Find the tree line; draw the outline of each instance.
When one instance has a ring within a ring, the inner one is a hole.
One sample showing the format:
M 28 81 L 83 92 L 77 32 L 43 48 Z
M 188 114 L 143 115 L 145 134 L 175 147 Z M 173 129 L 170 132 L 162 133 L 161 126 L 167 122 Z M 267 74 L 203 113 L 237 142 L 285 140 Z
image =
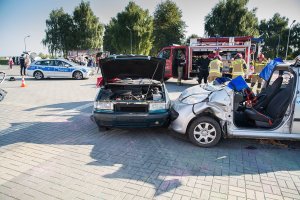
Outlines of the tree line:
M 194 34 L 186 37 L 185 33 L 186 25 L 182 18 L 182 12 L 175 2 L 170 0 L 166 0 L 156 6 L 155 12 L 151 15 L 147 9 L 144 9 L 132 1 L 128 3 L 124 10 L 111 19 L 109 23 L 105 25 L 100 22 L 93 12 L 89 2 L 82 1 L 75 9 L 72 16 L 64 12 L 62 8 L 51 11 L 49 17 L 46 21 L 46 35 L 42 42 L 48 48 L 50 53 L 63 52 L 65 56 L 69 50 L 96 49 L 102 48 L 113 53 L 132 54 L 156 55 L 161 48 L 172 44 L 188 44 L 190 38 L 198 36 Z M 247 7 L 248 0 L 222 0 L 215 5 L 205 18 L 205 37 L 245 36 L 262 37 L 266 43 L 263 48 L 263 52 L 268 57 L 273 58 L 277 56 L 284 57 L 287 43 L 289 29 L 290 33 L 289 58 L 292 58 L 300 54 L 300 23 L 295 23 L 290 30 L 289 19 L 277 13 L 269 20 L 264 19 L 259 21 L 256 15 L 257 8 L 250 10 Z

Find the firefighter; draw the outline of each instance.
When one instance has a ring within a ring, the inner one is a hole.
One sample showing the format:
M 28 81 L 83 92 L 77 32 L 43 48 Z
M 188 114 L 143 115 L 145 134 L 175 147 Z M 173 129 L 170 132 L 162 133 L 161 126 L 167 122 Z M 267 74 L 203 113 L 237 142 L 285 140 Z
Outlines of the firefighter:
M 256 94 L 260 93 L 261 90 L 262 80 L 259 76 L 259 74 L 266 65 L 267 64 L 267 60 L 265 58 L 264 54 L 260 54 L 258 55 L 258 59 L 254 64 L 254 71 L 252 75 L 251 82 L 251 88 L 253 91 L 253 88 L 256 84 L 257 81 L 257 85 Z
M 207 80 L 209 73 L 209 67 L 210 59 L 209 59 L 207 54 L 205 52 L 197 62 L 198 67 L 199 71 L 198 76 L 198 83 L 200 84 L 202 83 L 202 79 L 204 79 L 204 83 L 207 84 Z
M 210 82 L 214 81 L 217 77 L 221 77 L 222 76 L 221 72 L 222 72 L 223 65 L 222 58 L 220 55 L 216 55 L 213 60 L 209 63 L 209 72 L 208 81 Z
M 178 70 L 178 74 L 177 85 L 182 85 L 181 82 L 181 80 L 183 76 L 184 70 L 184 66 L 185 68 L 186 62 L 185 53 L 183 52 L 181 52 L 180 58 L 178 60 L 178 68 L 177 68 Z
M 237 53 L 235 57 L 235 60 L 232 61 L 232 78 L 237 78 L 235 77 L 242 75 L 240 76 L 245 77 L 246 69 L 247 71 L 247 66 L 245 60 L 244 61 L 243 57 L 241 53 Z

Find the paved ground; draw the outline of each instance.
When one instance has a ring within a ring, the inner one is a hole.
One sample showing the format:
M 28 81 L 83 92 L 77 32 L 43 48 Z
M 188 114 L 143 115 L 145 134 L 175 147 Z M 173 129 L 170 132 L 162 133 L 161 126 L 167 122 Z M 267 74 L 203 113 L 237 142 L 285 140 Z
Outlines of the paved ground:
M 99 132 L 96 126 L 89 118 L 92 108 L 92 103 L 97 90 L 94 85 L 96 77 L 83 81 L 54 79 L 38 81 L 31 79 L 26 80 L 28 88 L 20 88 L 20 80 L 18 76 L 16 82 L 5 82 L 1 87 L 8 91 L 6 99 L 0 103 L 0 199 L 177 199 L 300 199 L 300 143 L 288 143 L 289 147 L 283 147 L 254 140 L 243 140 L 237 139 L 223 140 L 217 147 L 206 149 L 194 146 L 182 137 L 176 136 L 166 129 L 115 129 L 103 132 Z M 176 98 L 182 89 L 190 86 L 194 82 L 190 82 L 182 87 L 177 87 L 172 80 L 166 84 L 172 99 Z M 5 71 L 11 74 L 16 74 L 17 70 L 11 71 Z M 0 66 L 4 70 L 7 66 Z

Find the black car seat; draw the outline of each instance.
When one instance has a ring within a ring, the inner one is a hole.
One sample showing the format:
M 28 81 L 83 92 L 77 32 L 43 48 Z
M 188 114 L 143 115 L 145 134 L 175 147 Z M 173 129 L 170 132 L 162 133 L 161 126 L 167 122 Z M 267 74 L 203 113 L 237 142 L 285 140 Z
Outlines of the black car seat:
M 278 77 L 273 83 L 273 84 L 266 88 L 264 92 L 259 94 L 257 97 L 257 101 L 255 105 L 253 107 L 257 110 L 263 110 L 268 105 L 271 100 L 278 92 L 281 86 L 283 81 L 283 77 Z
M 258 127 L 273 127 L 279 123 L 284 115 L 288 107 L 291 98 L 293 93 L 292 88 L 292 84 L 290 84 L 285 88 L 280 89 L 278 93 L 274 96 L 264 110 L 260 111 L 254 108 L 248 108 L 245 110 L 245 114 L 248 119 L 253 120 Z M 293 82 L 292 80 L 290 83 Z

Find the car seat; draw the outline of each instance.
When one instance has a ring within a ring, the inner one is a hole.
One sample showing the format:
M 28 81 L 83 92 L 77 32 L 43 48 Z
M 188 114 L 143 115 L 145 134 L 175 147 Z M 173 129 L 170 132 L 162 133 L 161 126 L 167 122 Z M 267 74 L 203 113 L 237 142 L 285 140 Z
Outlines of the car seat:
M 260 93 L 257 97 L 257 99 L 256 103 L 253 107 L 257 110 L 263 110 L 269 103 L 272 99 L 278 92 L 281 86 L 283 81 L 283 77 L 278 77 L 273 83 L 273 84 L 266 88 L 264 92 Z
M 278 93 L 270 100 L 269 104 L 267 104 L 265 109 L 261 110 L 257 110 L 256 108 L 248 108 L 245 110 L 245 114 L 247 118 L 254 121 L 256 126 L 261 127 L 272 127 L 276 126 L 280 122 L 286 111 L 288 107 L 293 92 L 292 89 L 293 88 L 291 83 L 294 81 L 290 81 L 290 83 L 286 88 L 280 89 Z

